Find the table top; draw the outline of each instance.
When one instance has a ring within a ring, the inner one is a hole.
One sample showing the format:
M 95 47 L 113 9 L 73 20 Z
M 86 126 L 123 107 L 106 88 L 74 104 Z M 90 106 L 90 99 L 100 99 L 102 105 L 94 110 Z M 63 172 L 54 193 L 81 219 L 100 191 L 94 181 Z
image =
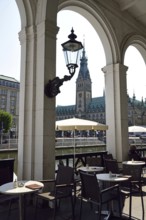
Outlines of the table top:
M 104 173 L 100 173 L 102 174 L 97 174 L 96 176 L 98 180 L 110 182 L 118 182 L 127 181 L 131 176 L 124 175 L 120 174 L 116 174 Z
M 94 172 L 95 173 L 96 172 L 100 172 L 104 170 L 104 167 L 94 166 L 87 166 L 85 167 L 79 167 L 78 170 L 85 172 L 91 172 L 89 173 Z
M 138 161 L 133 160 L 129 161 L 124 161 L 121 163 L 128 165 L 145 165 L 146 163 L 143 161 Z
M 18 195 L 16 194 L 21 194 L 32 193 L 39 190 L 40 189 L 44 187 L 44 184 L 40 182 L 36 181 L 29 180 L 31 181 L 18 181 L 18 187 L 16 187 L 14 186 L 14 182 L 10 182 L 2 185 L 0 187 L 0 193 L 6 194 L 10 194 L 14 195 L 14 194 Z

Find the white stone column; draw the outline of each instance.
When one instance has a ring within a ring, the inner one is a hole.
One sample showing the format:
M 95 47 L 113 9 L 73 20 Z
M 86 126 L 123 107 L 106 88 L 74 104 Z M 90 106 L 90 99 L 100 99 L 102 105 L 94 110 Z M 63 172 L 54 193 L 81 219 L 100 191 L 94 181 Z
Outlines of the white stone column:
M 55 77 L 56 61 L 56 34 L 58 30 L 55 23 L 51 22 L 43 21 L 36 26 L 30 26 L 26 28 L 20 32 L 21 52 L 21 76 L 20 95 L 19 126 L 19 133 L 18 156 L 18 179 L 44 179 L 50 177 L 54 174 L 55 164 L 55 118 L 55 99 L 49 99 L 45 96 L 44 91 L 44 86 L 48 80 Z
M 128 109 L 127 94 L 127 90 L 126 75 L 127 67 L 119 63 L 116 64 L 110 65 L 109 65 L 105 67 L 102 69 L 105 74 L 105 94 L 106 116 L 106 123 L 109 127 L 108 131 L 107 132 L 107 150 L 111 153 L 112 153 L 114 157 L 118 159 L 118 161 L 123 161 L 121 160 L 126 159 L 128 150 Z
M 27 29 L 24 28 L 19 34 L 19 38 L 21 46 L 21 61 L 20 80 L 20 84 L 19 107 L 19 129 L 18 134 L 19 132 L 18 149 L 18 179 L 22 180 L 23 178 L 24 169 L 23 165 L 24 161 L 25 137 L 24 138 L 25 132 L 24 133 L 25 128 L 25 123 L 24 125 L 25 119 L 24 121 L 25 113 L 25 108 L 24 110 L 25 102 L 25 95 L 26 91 L 25 86 L 26 75 L 27 67 L 27 62 L 28 58 L 27 54 L 29 54 L 28 50 L 27 49 Z
M 41 174 L 43 179 L 45 179 L 53 176 L 55 172 L 55 123 L 56 119 L 55 102 L 55 98 L 48 98 L 44 93 L 44 87 L 48 81 L 56 76 L 56 34 L 58 33 L 58 29 L 56 25 L 50 21 L 44 21 L 37 26 L 37 57 L 36 76 L 37 80 L 36 85 L 36 113 L 35 117 L 36 121 L 35 126 L 35 149 L 36 147 L 35 156 L 35 165 L 34 174 L 37 179 L 40 177 L 39 173 Z

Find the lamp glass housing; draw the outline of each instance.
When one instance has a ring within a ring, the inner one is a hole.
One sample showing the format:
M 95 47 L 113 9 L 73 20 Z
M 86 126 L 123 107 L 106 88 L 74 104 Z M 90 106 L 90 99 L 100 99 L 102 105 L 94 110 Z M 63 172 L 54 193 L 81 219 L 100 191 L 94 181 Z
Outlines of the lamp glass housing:
M 70 71 L 70 67 L 72 67 L 71 70 L 74 66 L 74 68 L 78 67 L 78 64 L 80 56 L 81 48 L 82 50 L 83 46 L 81 42 L 75 40 L 75 38 L 76 38 L 78 37 L 74 34 L 74 30 L 72 28 L 71 33 L 68 37 L 69 39 L 71 39 L 66 42 L 62 44 L 64 54 L 66 65 Z

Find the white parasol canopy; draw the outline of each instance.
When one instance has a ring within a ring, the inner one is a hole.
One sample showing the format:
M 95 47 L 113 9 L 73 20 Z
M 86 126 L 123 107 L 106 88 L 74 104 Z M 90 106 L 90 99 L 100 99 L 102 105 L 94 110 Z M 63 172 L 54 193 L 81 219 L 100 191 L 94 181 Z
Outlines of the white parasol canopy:
M 64 131 L 69 130 L 107 130 L 108 128 L 108 126 L 104 124 L 99 123 L 94 121 L 87 120 L 76 118 L 69 118 L 71 119 L 59 120 L 61 121 L 56 121 L 56 130 L 60 130 Z
M 107 130 L 108 128 L 108 126 L 94 121 L 86 120 L 78 118 L 74 118 L 76 117 L 68 119 L 57 121 L 56 122 L 56 130 L 67 131 L 73 131 L 74 133 L 75 134 L 76 129 L 77 130 L 81 131 L 82 130 Z M 75 151 L 76 144 L 75 142 L 75 138 L 74 139 L 74 157 L 73 164 L 75 168 L 75 156 L 76 152 Z M 76 136 L 74 134 L 74 137 Z
M 133 125 L 135 126 L 129 126 L 128 129 L 129 132 L 138 133 L 142 132 L 146 132 L 146 127 L 142 126 L 137 126 Z

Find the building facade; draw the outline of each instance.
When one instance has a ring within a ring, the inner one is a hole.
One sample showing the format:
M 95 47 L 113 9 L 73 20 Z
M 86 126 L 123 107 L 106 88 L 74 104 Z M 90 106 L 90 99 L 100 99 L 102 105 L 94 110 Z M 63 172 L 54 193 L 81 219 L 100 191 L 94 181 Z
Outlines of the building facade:
M 12 131 L 16 134 L 18 130 L 18 126 L 19 108 L 19 97 L 20 83 L 15 79 L 14 78 L 2 75 L 0 75 L 0 109 L 4 111 L 8 112 L 13 116 Z
M 84 47 L 83 51 L 82 56 L 80 60 L 80 68 L 76 82 L 76 100 L 75 105 L 63 106 L 57 106 L 56 109 L 56 120 L 61 120 L 74 117 L 86 119 L 96 121 L 101 123 L 106 124 L 105 105 L 105 94 L 103 90 L 103 96 L 99 97 L 92 97 L 92 81 L 90 76 L 90 72 L 88 68 L 88 60 L 86 56 L 85 49 Z M 134 125 L 146 125 L 146 99 L 144 102 L 143 98 L 143 96 L 141 101 L 137 100 L 135 95 L 134 93 L 132 98 L 131 99 L 128 95 L 127 101 L 128 111 L 128 124 L 129 126 Z

